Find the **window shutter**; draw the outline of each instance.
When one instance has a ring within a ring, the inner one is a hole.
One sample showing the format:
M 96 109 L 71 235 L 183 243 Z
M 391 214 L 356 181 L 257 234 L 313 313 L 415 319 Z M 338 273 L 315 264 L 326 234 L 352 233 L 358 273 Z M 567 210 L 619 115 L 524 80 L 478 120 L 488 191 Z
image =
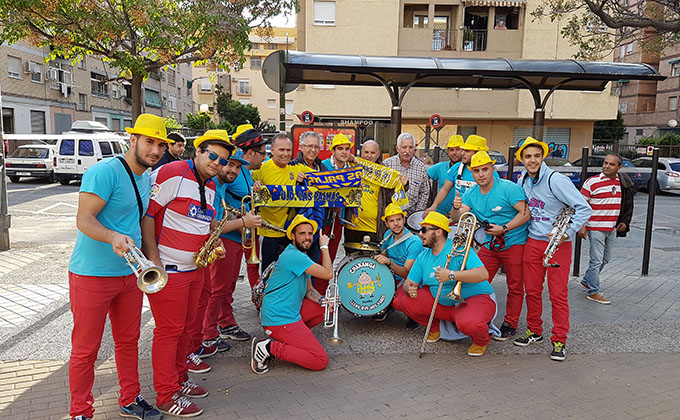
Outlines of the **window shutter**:
M 314 25 L 335 25 L 336 5 L 336 1 L 314 1 Z

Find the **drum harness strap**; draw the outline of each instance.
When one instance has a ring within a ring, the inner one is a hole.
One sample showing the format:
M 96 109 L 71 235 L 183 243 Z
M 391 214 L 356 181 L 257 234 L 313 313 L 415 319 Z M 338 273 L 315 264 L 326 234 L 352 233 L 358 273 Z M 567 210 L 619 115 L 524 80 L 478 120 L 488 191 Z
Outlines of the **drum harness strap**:
M 396 241 L 385 249 L 384 251 L 386 251 L 395 246 L 405 241 L 415 235 L 411 232 L 406 232 L 400 239 Z M 385 238 L 385 240 L 389 238 L 394 233 L 392 232 L 391 231 L 387 238 Z

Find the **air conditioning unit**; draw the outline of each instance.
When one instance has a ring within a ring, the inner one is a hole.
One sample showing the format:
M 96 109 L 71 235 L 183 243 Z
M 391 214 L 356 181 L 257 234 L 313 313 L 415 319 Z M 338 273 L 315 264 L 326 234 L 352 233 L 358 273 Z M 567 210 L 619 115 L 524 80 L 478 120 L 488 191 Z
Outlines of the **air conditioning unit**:
M 47 75 L 47 79 L 50 80 L 58 80 L 58 74 L 59 70 L 55 68 L 51 67 L 50 67 Z
M 24 73 L 30 73 L 34 72 L 31 70 L 33 70 L 31 65 L 32 63 L 28 61 L 25 61 L 24 64 Z

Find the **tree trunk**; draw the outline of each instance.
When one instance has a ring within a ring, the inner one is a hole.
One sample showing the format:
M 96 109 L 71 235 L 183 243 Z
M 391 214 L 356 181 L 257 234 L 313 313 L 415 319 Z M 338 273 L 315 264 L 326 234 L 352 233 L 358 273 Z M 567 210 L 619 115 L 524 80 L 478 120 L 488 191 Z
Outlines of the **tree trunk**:
M 138 116 L 142 113 L 142 91 L 143 75 L 138 75 L 133 73 L 132 78 L 132 119 L 133 125 L 136 120 Z

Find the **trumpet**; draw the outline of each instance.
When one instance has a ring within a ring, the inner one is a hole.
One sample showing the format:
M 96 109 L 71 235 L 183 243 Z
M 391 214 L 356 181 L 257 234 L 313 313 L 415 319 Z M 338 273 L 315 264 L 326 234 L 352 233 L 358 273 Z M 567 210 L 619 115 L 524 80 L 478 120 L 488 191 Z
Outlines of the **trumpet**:
M 274 225 L 262 219 L 260 227 L 267 229 L 276 231 L 282 233 L 286 233 L 286 230 L 280 227 Z M 233 214 L 235 217 L 240 218 L 244 216 L 247 212 L 243 212 L 239 210 L 232 206 L 226 204 L 226 210 Z M 251 196 L 247 196 L 243 199 L 250 197 Z
M 338 334 L 338 316 L 340 299 L 338 287 L 336 279 L 332 279 L 326 290 L 324 306 L 324 328 L 333 328 L 333 336 L 328 339 L 327 343 L 331 345 L 338 345 L 343 343 L 343 341 Z M 330 312 L 332 307 L 332 313 Z
M 218 245 L 220 236 L 228 220 L 228 217 L 224 217 L 210 233 L 210 235 L 206 241 L 201 247 L 199 251 L 194 255 L 195 263 L 198 268 L 203 268 L 215 261 L 217 258 L 217 253 L 224 249 Z M 224 200 L 222 200 L 222 206 L 226 209 L 226 204 Z
M 255 244 L 257 240 L 256 229 L 249 229 L 244 226 L 241 231 L 241 240 L 242 246 L 244 250 L 251 250 L 251 255 L 246 261 L 247 264 L 258 264 L 262 261 L 257 257 L 257 249 Z M 249 198 L 252 204 L 253 199 L 252 195 L 247 195 L 242 198 L 241 203 L 241 211 L 240 213 L 242 218 L 247 213 L 247 209 L 245 203 Z M 247 245 L 247 240 L 249 232 L 252 232 L 252 235 L 250 245 Z
M 165 269 L 156 265 L 145 257 L 141 251 L 134 245 L 130 245 L 129 251 L 124 254 L 123 257 L 131 268 L 137 277 L 137 284 L 141 291 L 148 294 L 157 293 L 165 287 L 168 281 L 168 275 Z
M 556 263 L 551 264 L 549 261 L 557 250 L 562 241 L 568 237 L 566 233 L 572 218 L 575 213 L 575 209 L 569 206 L 564 206 L 558 214 L 554 222 L 549 243 L 544 253 L 543 266 L 546 267 L 559 267 L 560 265 Z

